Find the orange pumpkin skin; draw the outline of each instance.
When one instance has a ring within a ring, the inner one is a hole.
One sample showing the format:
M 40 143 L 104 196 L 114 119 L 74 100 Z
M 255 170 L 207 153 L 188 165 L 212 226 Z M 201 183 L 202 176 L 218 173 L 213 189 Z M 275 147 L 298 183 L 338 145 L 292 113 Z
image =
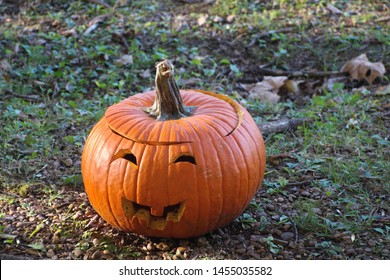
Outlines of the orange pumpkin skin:
M 152 105 L 155 97 L 155 91 L 134 95 L 108 108 L 105 115 L 95 126 L 90 133 L 85 144 L 82 157 L 82 174 L 86 191 L 91 204 L 101 217 L 116 228 L 149 236 L 175 238 L 186 238 L 199 236 L 229 223 L 241 214 L 257 191 L 264 176 L 266 159 L 264 142 L 261 133 L 251 116 L 241 105 L 226 97 L 221 99 L 212 93 L 192 90 L 188 91 L 180 90 L 184 105 L 197 107 L 193 115 L 176 120 L 157 121 L 149 116 L 141 109 Z

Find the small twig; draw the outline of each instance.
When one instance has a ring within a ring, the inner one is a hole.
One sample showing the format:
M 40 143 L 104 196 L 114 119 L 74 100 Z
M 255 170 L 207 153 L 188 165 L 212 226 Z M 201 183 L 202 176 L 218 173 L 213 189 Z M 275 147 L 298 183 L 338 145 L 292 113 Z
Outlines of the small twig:
M 97 221 L 99 220 L 99 215 L 97 214 L 94 216 L 93 216 L 85 227 L 86 230 L 88 228 Z
M 266 135 L 274 133 L 278 133 L 283 132 L 289 130 L 295 130 L 299 126 L 309 122 L 313 120 L 306 118 L 298 118 L 296 119 L 286 119 L 260 124 L 258 126 L 260 130 L 263 135 Z
M 258 68 L 258 73 L 263 75 L 274 76 L 288 76 L 289 78 L 306 77 L 313 78 L 317 78 L 333 76 L 346 76 L 350 75 L 346 72 L 334 71 L 318 71 L 314 72 L 296 71 L 288 71 L 274 70 L 263 68 Z
M 385 97 L 389 95 L 390 95 L 390 91 L 387 92 L 377 93 L 370 94 L 372 95 L 367 95 L 368 97 L 372 96 L 379 97 Z
M 379 18 L 373 21 L 376 22 L 374 23 L 385 22 L 390 21 L 390 16 L 386 16 L 386 17 Z
M 83 35 L 86 36 L 90 34 L 92 32 L 97 28 L 101 25 L 100 24 L 104 22 L 110 15 L 108 14 L 103 14 L 105 15 L 101 15 L 97 16 L 94 18 L 88 23 L 89 27 L 84 31 Z
M 85 32 L 84 31 L 83 35 L 86 36 L 89 34 L 99 26 L 99 23 L 94 23 L 96 24 L 93 24 L 87 28 Z
M 130 48 L 124 34 L 125 34 L 126 22 L 126 18 L 122 15 L 120 16 L 121 20 L 121 31 L 120 35 L 123 43 L 128 51 Z
M 380 217 L 374 220 L 377 222 L 385 224 L 390 224 L 390 216 L 382 216 L 384 217 Z
M 273 242 L 280 245 L 285 246 L 287 246 L 289 243 L 289 241 L 284 240 L 276 238 L 273 238 Z
M 7 93 L 10 94 L 15 97 L 16 97 L 29 101 L 36 101 L 40 99 L 40 96 L 38 95 L 26 95 L 28 96 L 18 94 L 10 90 L 6 89 L 7 90 L 3 90 Z
M 292 159 L 296 159 L 295 157 L 285 153 L 282 154 L 272 155 L 271 155 L 267 157 L 267 162 L 274 166 L 278 166 L 280 163 L 280 161 L 278 160 L 287 158 Z
M 1 194 L 14 197 L 20 197 L 20 195 L 15 194 L 3 191 L 0 191 Z
M 291 216 L 288 216 L 294 231 L 295 240 L 294 240 L 296 244 L 298 242 L 299 236 L 298 231 L 296 225 L 296 224 L 292 218 Z
M 309 184 L 313 181 L 311 180 L 303 180 L 305 181 L 295 182 L 287 183 L 286 186 L 288 187 L 297 186 L 301 186 Z
M 270 159 L 274 159 L 273 160 L 286 158 L 295 159 L 295 157 L 291 155 L 284 153 L 280 154 L 274 155 L 269 156 Z
M 277 33 L 288 33 L 294 31 L 294 28 L 292 27 L 287 27 L 289 28 L 284 28 L 280 29 L 272 30 L 265 32 L 262 33 L 256 36 L 256 39 L 258 39 L 270 36 L 271 35 Z

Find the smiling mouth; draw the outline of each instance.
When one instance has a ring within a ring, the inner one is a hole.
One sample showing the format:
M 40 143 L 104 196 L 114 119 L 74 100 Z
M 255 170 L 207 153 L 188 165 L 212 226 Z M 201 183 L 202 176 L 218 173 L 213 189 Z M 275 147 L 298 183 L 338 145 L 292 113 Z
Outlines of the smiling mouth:
M 183 214 L 185 207 L 185 201 L 174 205 L 165 206 L 161 215 L 152 215 L 153 210 L 151 206 L 142 205 L 122 197 L 122 207 L 125 214 L 128 218 L 136 217 L 141 220 L 146 222 L 148 227 L 152 229 L 164 230 L 168 221 L 175 222 L 179 222 Z

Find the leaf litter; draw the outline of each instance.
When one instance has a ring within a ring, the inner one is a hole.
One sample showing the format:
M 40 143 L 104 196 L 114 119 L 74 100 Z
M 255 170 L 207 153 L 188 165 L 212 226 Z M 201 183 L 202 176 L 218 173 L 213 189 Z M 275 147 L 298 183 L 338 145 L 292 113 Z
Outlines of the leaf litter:
M 366 80 L 369 84 L 373 84 L 374 81 L 378 78 L 382 80 L 386 71 L 383 63 L 378 62 L 374 63 L 369 61 L 366 54 L 362 54 L 350 60 L 342 67 L 340 71 L 344 72 L 348 72 L 351 80 L 361 81 Z

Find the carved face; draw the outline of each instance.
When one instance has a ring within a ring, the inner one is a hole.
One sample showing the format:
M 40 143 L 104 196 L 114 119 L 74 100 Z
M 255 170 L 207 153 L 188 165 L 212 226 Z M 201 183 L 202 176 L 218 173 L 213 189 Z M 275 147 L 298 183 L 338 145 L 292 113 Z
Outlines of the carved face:
M 217 104 L 211 104 L 214 97 L 203 93 L 192 91 L 182 91 L 182 98 L 186 104 L 199 107 L 194 115 L 184 119 L 155 122 L 138 108 L 153 104 L 154 92 L 131 97 L 109 108 L 104 116 L 92 130 L 85 145 L 82 160 L 82 170 L 86 191 L 93 207 L 106 221 L 118 228 L 150 236 L 186 238 L 200 235 L 224 225 L 236 218 L 245 208 L 257 190 L 263 177 L 265 166 L 265 157 L 264 144 L 260 133 L 250 115 L 241 106 L 234 107 L 224 100 L 216 99 Z M 243 112 L 242 118 L 237 112 L 239 109 Z

